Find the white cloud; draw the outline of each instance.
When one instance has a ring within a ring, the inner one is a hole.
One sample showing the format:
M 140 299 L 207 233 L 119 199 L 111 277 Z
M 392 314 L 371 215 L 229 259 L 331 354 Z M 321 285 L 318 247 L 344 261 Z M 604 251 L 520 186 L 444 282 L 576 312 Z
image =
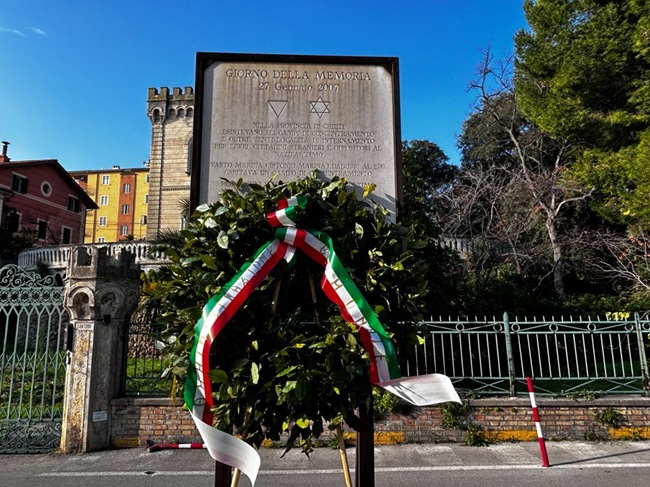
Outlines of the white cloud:
M 25 34 L 19 30 L 13 29 L 9 29 L 0 27 L 0 32 L 5 32 L 15 34 L 20 36 L 25 37 Z
M 36 27 L 31 27 L 31 30 L 37 34 L 45 37 L 47 36 L 45 32 L 41 29 Z

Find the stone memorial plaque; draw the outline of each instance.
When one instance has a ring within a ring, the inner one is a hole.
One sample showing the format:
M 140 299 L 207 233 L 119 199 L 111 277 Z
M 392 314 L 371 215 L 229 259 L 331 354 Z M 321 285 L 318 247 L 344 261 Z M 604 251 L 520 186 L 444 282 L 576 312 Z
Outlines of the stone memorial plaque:
M 365 184 L 376 184 L 375 199 L 394 213 L 400 198 L 401 185 L 398 62 L 396 58 L 353 58 L 333 57 L 197 53 L 197 66 L 192 183 L 192 206 L 217 200 L 228 184 L 223 180 L 265 183 L 277 173 L 276 180 L 289 181 L 318 170 L 327 178 L 341 176 L 362 189 Z

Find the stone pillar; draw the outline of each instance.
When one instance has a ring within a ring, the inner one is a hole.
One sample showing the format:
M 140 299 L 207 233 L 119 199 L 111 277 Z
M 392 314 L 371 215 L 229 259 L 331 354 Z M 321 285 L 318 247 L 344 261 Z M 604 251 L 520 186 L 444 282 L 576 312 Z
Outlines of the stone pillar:
M 68 352 L 68 368 L 66 376 L 62 431 L 61 450 L 65 453 L 82 453 L 111 447 L 111 400 L 119 394 L 123 374 L 126 333 L 126 323 L 137 304 L 139 293 L 139 271 L 130 252 L 122 250 L 117 258 L 109 256 L 107 247 L 94 248 L 79 246 L 72 250 L 67 271 L 65 297 L 65 305 L 70 315 L 73 329 L 72 350 Z

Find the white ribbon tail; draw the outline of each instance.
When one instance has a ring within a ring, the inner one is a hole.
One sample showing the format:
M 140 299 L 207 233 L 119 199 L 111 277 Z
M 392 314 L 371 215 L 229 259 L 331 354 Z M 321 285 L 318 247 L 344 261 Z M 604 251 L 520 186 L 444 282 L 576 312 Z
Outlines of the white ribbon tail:
M 449 377 L 441 374 L 430 374 L 428 375 L 406 377 L 385 381 L 377 384 L 396 396 L 405 401 L 416 406 L 421 406 L 432 405 L 445 402 L 455 402 L 462 403 Z
M 199 418 L 190 412 L 201 436 L 211 457 L 220 462 L 240 470 L 250 479 L 252 485 L 254 485 L 261 465 L 261 460 L 258 452 L 250 445 L 234 436 L 219 430 L 205 423 Z

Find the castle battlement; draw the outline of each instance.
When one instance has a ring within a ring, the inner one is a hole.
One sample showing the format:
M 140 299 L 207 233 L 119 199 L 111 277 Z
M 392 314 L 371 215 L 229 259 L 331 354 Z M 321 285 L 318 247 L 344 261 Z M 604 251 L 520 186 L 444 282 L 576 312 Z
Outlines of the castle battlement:
M 148 90 L 148 102 L 163 101 L 194 101 L 194 91 L 192 87 L 187 86 L 183 88 L 177 87 L 173 87 L 170 95 L 170 89 L 167 87 L 161 87 L 160 90 L 155 87 L 150 87 Z

